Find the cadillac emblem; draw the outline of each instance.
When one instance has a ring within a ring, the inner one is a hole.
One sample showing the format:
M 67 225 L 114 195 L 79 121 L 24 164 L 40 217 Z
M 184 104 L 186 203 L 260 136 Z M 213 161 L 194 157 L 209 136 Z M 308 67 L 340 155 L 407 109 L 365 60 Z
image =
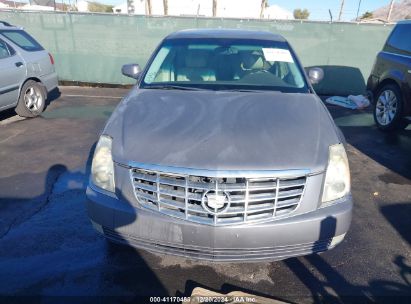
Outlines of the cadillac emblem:
M 203 194 L 201 203 L 203 208 L 208 212 L 213 215 L 223 213 L 230 207 L 230 203 L 231 201 L 229 194 L 225 192 L 221 191 L 209 190 Z

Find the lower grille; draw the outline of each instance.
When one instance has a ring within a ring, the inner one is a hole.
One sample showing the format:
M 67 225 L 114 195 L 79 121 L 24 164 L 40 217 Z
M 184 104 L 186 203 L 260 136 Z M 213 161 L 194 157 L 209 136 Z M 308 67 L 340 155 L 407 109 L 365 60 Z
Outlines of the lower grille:
M 194 222 L 211 225 L 230 225 L 242 223 L 259 222 L 286 217 L 298 208 L 303 194 L 306 182 L 306 176 L 296 176 L 284 178 L 270 177 L 255 178 L 237 177 L 213 177 L 177 174 L 138 168 L 132 168 L 130 173 L 136 198 L 140 205 L 146 208 L 154 210 L 164 214 Z
M 131 235 L 120 233 L 107 228 L 103 228 L 106 237 L 113 241 L 153 252 L 164 254 L 169 254 L 191 258 L 218 262 L 231 261 L 247 261 L 258 260 L 262 261 L 267 260 L 271 261 L 284 259 L 295 256 L 300 256 L 328 250 L 332 239 L 325 239 L 310 243 L 299 244 L 284 246 L 257 248 L 245 248 L 241 249 L 227 248 L 209 248 L 178 244 L 173 244 L 144 239 Z

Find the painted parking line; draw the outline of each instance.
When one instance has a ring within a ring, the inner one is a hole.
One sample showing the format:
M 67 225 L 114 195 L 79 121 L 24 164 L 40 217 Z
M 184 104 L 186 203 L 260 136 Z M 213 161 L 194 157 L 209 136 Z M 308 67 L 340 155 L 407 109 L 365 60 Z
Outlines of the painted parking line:
M 21 120 L 25 120 L 26 118 L 18 116 L 19 115 L 14 115 L 16 116 L 13 116 L 9 118 L 2 120 L 0 120 L 0 125 L 5 125 L 9 124 L 13 122 L 16 122 Z
M 68 94 L 63 94 L 60 96 L 65 97 L 80 97 L 97 98 L 114 99 L 120 99 L 124 97 L 116 96 L 104 96 L 88 95 L 84 95 Z

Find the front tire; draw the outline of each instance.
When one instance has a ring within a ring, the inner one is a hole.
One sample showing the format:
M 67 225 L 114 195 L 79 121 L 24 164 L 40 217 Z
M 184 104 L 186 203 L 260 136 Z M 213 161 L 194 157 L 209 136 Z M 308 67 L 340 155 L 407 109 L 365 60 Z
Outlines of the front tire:
M 396 85 L 390 84 L 382 87 L 377 94 L 373 112 L 374 116 L 374 120 L 378 128 L 382 131 L 389 132 L 404 129 L 408 124 L 405 120 L 403 116 L 403 101 L 400 89 Z
M 41 84 L 37 82 L 32 80 L 28 80 L 23 86 L 20 93 L 19 100 L 17 106 L 15 110 L 18 115 L 24 117 L 35 117 L 39 115 L 43 112 L 45 106 L 46 98 L 45 90 Z

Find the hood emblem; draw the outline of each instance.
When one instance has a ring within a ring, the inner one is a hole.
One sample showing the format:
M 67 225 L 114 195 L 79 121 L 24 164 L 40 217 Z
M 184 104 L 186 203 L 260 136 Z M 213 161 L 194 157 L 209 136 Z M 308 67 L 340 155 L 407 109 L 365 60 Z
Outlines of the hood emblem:
M 231 199 L 228 193 L 220 191 L 210 190 L 203 194 L 201 203 L 203 208 L 208 212 L 213 215 L 222 213 L 224 212 L 230 207 Z

